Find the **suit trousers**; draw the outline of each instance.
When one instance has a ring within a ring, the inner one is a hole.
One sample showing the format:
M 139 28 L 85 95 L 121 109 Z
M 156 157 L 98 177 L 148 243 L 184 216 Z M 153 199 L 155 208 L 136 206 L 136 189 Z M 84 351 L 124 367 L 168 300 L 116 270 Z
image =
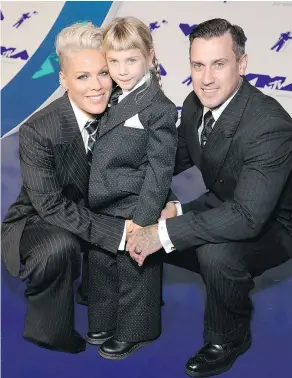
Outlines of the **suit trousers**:
M 74 313 L 73 282 L 80 276 L 80 242 L 73 234 L 61 228 L 46 223 L 36 216 L 28 220 L 20 242 L 20 254 L 23 267 L 20 273 L 20 278 L 25 281 L 27 286 L 26 293 L 28 302 L 23 337 L 27 340 L 48 349 L 74 353 L 84 352 L 86 345 L 84 339 L 74 330 Z
M 161 282 L 160 278 L 161 270 L 161 263 L 154 257 L 149 259 L 145 265 L 139 267 L 126 251 L 120 251 L 115 255 L 101 248 L 89 250 L 89 284 L 88 307 L 89 332 L 94 332 L 107 331 L 115 329 L 114 338 L 120 341 L 137 342 L 155 339 L 161 334 L 161 308 L 160 304 L 161 296 Z
M 216 244 L 206 244 L 196 248 L 192 248 L 182 251 L 174 251 L 169 254 L 162 253 L 164 262 L 174 265 L 199 273 L 203 279 L 206 289 L 206 301 L 204 317 L 204 340 L 219 344 L 240 339 L 249 329 L 253 305 L 248 293 L 255 287 L 253 278 L 260 275 L 265 271 L 286 262 L 289 258 L 288 254 L 292 244 L 292 238 L 281 224 L 275 221 L 267 226 L 256 239 L 242 242 L 235 242 Z

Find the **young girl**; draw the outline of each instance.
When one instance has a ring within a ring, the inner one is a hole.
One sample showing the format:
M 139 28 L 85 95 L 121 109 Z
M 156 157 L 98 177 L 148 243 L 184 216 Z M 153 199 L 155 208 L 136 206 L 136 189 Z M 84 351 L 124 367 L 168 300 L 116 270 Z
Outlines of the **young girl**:
M 90 208 L 97 212 L 132 221 L 127 232 L 133 232 L 139 227 L 156 223 L 165 204 L 171 183 L 174 166 L 177 141 L 176 127 L 177 113 L 175 105 L 164 95 L 159 85 L 160 81 L 159 67 L 154 51 L 152 37 L 148 27 L 138 19 L 129 17 L 115 19 L 104 31 L 103 45 L 110 74 L 117 86 L 112 95 L 112 103 L 107 114 L 107 119 L 102 121 L 95 146 L 92 160 L 89 189 L 89 200 Z M 88 303 L 89 323 L 88 342 L 94 344 L 102 344 L 98 352 L 102 357 L 112 359 L 123 359 L 142 346 L 157 338 L 161 331 L 160 286 L 160 263 L 151 258 L 142 267 L 138 267 L 125 249 L 126 231 L 116 256 L 103 249 L 89 251 L 89 294 Z

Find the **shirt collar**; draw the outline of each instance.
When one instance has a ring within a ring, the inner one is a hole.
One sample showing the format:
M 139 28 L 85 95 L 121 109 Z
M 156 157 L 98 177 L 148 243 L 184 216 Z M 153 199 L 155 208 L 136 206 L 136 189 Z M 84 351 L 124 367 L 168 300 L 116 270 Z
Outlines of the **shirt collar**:
M 82 133 L 85 126 L 88 121 L 91 121 L 95 118 L 89 118 L 78 106 L 74 104 L 72 100 L 69 97 L 69 100 L 73 109 L 79 128 L 81 132 Z
M 150 72 L 147 72 L 143 77 L 136 85 L 135 87 L 128 91 L 129 90 L 123 90 L 123 94 L 120 96 L 125 97 L 132 92 L 143 85 L 150 76 Z

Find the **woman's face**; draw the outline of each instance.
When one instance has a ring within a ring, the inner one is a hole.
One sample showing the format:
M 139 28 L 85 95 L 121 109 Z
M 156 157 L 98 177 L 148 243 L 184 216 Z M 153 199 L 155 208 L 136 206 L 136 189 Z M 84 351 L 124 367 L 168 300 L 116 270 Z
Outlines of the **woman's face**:
M 77 106 L 87 115 L 90 117 L 104 112 L 108 103 L 112 89 L 112 80 L 109 73 L 105 57 L 101 51 L 93 49 L 84 49 L 82 50 L 73 52 L 65 57 L 60 75 L 60 81 L 62 86 L 67 90 L 70 100 Z

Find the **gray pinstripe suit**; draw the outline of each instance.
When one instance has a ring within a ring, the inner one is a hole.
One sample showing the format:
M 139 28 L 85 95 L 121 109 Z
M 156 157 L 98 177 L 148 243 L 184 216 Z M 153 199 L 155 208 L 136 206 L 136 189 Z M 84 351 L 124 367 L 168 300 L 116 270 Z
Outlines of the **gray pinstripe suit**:
M 195 165 L 200 168 L 206 185 L 209 191 L 198 199 L 183 206 L 183 216 L 166 220 L 169 237 L 177 250 L 166 256 L 166 261 L 201 273 L 207 290 L 204 332 L 205 339 L 217 344 L 241 338 L 249 326 L 252 305 L 248 293 L 254 286 L 253 277 L 272 267 L 276 266 L 287 260 L 292 253 L 292 119 L 276 100 L 263 94 L 244 79 L 241 87 L 218 119 L 210 136 L 202 152 L 199 142 L 197 129 L 201 122 L 203 108 L 193 91 L 185 100 L 182 112 L 182 120 L 179 130 L 179 138 L 175 174 Z
M 16 202 L 10 207 L 2 225 L 2 256 L 5 264 L 11 275 L 26 279 L 27 285 L 28 308 L 24 332 L 25 338 L 45 347 L 75 353 L 85 349 L 85 342 L 74 329 L 74 308 L 72 284 L 79 274 L 80 264 L 80 242 L 88 242 L 100 246 L 115 254 L 123 233 L 124 223 L 122 219 L 95 214 L 85 207 L 88 202 L 88 191 L 89 169 L 83 141 L 73 110 L 66 94 L 65 95 L 34 115 L 19 129 L 19 144 L 20 160 L 23 185 Z M 25 266 L 19 274 L 20 262 Z
M 177 144 L 177 132 L 176 127 L 177 111 L 175 106 L 163 93 L 153 75 L 149 87 L 141 87 L 132 92 L 109 111 L 105 126 L 101 128 L 94 150 L 90 176 L 89 193 L 90 208 L 98 212 L 132 220 L 142 226 L 156 223 L 165 204 L 171 184 L 174 167 Z M 89 332 L 107 331 L 116 328 L 115 339 L 122 341 L 137 342 L 156 338 L 161 333 L 160 284 L 160 264 L 152 258 L 140 269 L 127 252 L 119 251 L 117 256 L 104 251 L 97 255 L 94 251 L 89 253 Z M 140 128 L 128 127 L 124 122 L 137 114 L 142 125 Z

